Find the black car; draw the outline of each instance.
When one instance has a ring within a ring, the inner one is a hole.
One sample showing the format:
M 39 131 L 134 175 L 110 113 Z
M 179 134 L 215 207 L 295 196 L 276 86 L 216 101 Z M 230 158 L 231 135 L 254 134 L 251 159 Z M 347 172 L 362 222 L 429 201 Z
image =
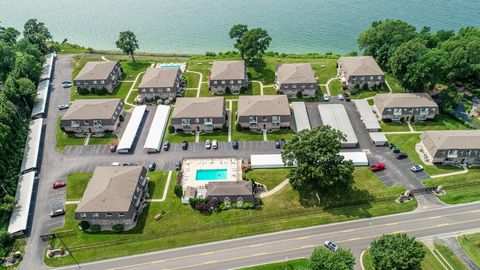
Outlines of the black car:
M 170 147 L 170 142 L 169 141 L 165 141 L 163 145 L 163 149 L 164 151 L 168 151 Z
M 350 94 L 346 93 L 344 95 L 344 100 L 346 101 L 350 101 L 351 100 L 349 95 Z
M 232 143 L 233 150 L 234 149 L 238 149 L 239 148 L 239 144 L 237 140 L 233 140 Z
M 275 140 L 275 148 L 279 149 L 280 147 L 281 149 L 281 145 L 279 140 Z
M 183 141 L 181 145 L 182 150 L 187 150 L 188 148 L 188 142 L 187 141 Z
M 286 140 L 284 139 L 280 139 L 280 144 L 282 148 L 286 143 Z
M 400 160 L 408 158 L 408 155 L 406 153 L 400 152 L 401 153 L 396 153 L 395 155 L 396 159 Z
M 148 166 L 149 171 L 155 171 L 156 167 L 156 163 L 154 162 L 150 162 Z
M 181 168 L 181 162 L 180 161 L 176 161 L 175 164 L 175 170 L 179 171 Z

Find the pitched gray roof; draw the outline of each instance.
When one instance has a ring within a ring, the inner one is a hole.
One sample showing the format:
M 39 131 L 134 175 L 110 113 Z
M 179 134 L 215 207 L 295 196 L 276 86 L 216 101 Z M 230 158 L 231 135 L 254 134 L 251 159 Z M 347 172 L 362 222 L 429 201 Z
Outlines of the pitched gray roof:
M 381 69 L 376 62 L 373 57 L 369 56 L 356 56 L 354 57 L 342 57 L 338 60 L 339 66 L 342 66 L 347 76 L 371 76 L 371 75 L 375 76 L 384 75 L 384 73 Z
M 62 118 L 62 120 L 80 120 L 103 119 L 110 119 L 114 114 L 121 101 L 121 99 L 114 98 L 116 99 L 78 99 L 73 102 L 70 107 L 67 111 Z
M 140 176 L 146 174 L 146 169 L 142 166 L 101 166 L 96 168 L 75 211 L 78 212 L 125 212 L 129 210 Z
M 459 149 L 467 150 L 472 149 L 480 149 L 480 130 L 443 130 L 441 131 L 426 131 L 421 134 L 421 139 L 423 143 L 433 157 L 438 150 Z
M 172 116 L 172 118 L 194 118 L 209 117 L 213 118 L 218 117 L 223 117 L 224 107 L 224 101 L 223 97 L 194 97 L 190 98 L 177 98 Z
M 315 73 L 312 68 L 311 64 L 305 63 L 300 63 L 298 64 L 282 64 L 277 67 L 277 72 L 278 76 L 277 78 L 279 83 L 289 83 L 287 84 L 296 83 L 316 83 Z
M 242 196 L 253 195 L 253 186 L 251 181 L 219 181 L 221 182 L 210 181 L 207 185 L 207 191 L 206 193 L 207 197 L 212 196 Z
M 137 87 L 141 88 L 145 88 L 168 87 L 173 87 L 175 83 L 177 76 L 179 73 L 180 69 L 176 68 L 169 69 L 157 68 L 148 68 L 142 79 L 141 84 Z
M 375 105 L 379 111 L 379 112 L 383 112 L 385 108 L 408 108 L 429 107 L 433 107 L 438 108 L 438 106 L 432 99 L 429 94 L 425 93 L 397 93 L 395 94 L 379 94 L 375 95 L 374 100 Z
M 245 70 L 245 65 L 243 60 L 236 60 L 234 61 L 214 61 L 212 67 L 211 71 L 210 80 L 241 80 L 245 79 L 246 75 Z
M 116 65 L 117 65 L 118 61 L 89 61 L 91 62 L 87 62 L 80 72 L 76 77 L 75 80 L 106 80 Z
M 291 115 L 287 96 L 285 95 L 264 95 L 262 96 L 256 95 L 254 96 L 240 96 L 238 102 L 238 109 L 237 113 L 239 117 L 242 116 L 252 116 L 250 115 L 264 116 Z

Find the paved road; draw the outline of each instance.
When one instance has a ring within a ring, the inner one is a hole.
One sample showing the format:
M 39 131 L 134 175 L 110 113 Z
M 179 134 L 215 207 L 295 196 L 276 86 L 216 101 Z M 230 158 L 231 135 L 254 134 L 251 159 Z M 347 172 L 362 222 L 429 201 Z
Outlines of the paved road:
M 264 263 L 308 256 L 315 246 L 320 246 L 327 239 L 335 242 L 343 247 L 350 248 L 357 257 L 374 239 L 384 234 L 398 232 L 404 232 L 420 238 L 432 238 L 448 234 L 456 234 L 474 229 L 479 230 L 478 225 L 480 221 L 480 203 L 446 207 L 442 209 L 433 209 L 415 212 L 327 225 L 287 231 L 212 243 L 133 256 L 81 265 L 81 269 L 89 270 L 108 269 L 168 269 L 223 270 Z M 77 269 L 76 265 L 62 269 Z

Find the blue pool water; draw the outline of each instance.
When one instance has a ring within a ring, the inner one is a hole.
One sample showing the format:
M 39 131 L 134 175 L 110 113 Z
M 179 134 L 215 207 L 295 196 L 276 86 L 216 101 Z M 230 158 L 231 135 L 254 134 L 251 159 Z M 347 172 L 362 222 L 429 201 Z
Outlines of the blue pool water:
M 226 180 L 227 176 L 227 169 L 208 169 L 206 170 L 197 170 L 196 173 L 196 179 L 197 181 L 214 180 Z
M 176 68 L 181 68 L 181 66 L 179 65 L 162 65 L 161 68 L 169 69 Z

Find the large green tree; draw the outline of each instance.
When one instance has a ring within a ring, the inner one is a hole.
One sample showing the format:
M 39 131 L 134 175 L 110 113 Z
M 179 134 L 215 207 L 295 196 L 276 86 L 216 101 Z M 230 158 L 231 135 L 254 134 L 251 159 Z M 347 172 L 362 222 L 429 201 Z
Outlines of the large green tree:
M 352 270 L 355 265 L 355 259 L 351 251 L 341 248 L 337 252 L 333 252 L 325 248 L 316 248 L 311 255 L 308 264 L 308 269 L 313 270 L 323 270 L 327 269 L 344 270 Z
M 18 36 L 19 38 L 20 33 L 19 31 L 12 27 L 4 27 L 0 25 L 0 41 L 2 41 L 10 46 L 14 45 L 16 43 Z
M 5 80 L 9 73 L 14 68 L 15 64 L 16 55 L 15 51 L 12 47 L 1 41 L 0 42 L 0 82 L 6 81 Z
M 264 66 L 263 55 L 268 48 L 272 39 L 269 35 L 267 31 L 261 28 L 254 28 L 245 33 L 242 39 L 242 47 L 244 51 L 244 58 L 247 65 L 252 67 L 257 70 L 261 70 Z
M 374 241 L 369 248 L 369 252 L 371 256 L 373 265 L 376 270 L 411 270 L 420 269 L 421 262 L 426 254 L 422 243 L 416 241 L 414 237 L 410 237 L 405 234 L 391 234 L 389 235 L 384 235 Z
M 354 168 L 352 162 L 343 158 L 339 153 L 346 138 L 344 134 L 339 131 L 328 126 L 321 126 L 311 130 L 305 130 L 298 133 L 289 141 L 285 145 L 281 153 L 283 162 L 290 166 L 295 166 L 290 169 L 289 176 L 290 183 L 294 189 L 307 194 L 313 192 L 328 198 L 333 198 L 339 196 L 350 188 L 353 182 L 353 172 Z
M 238 50 L 240 54 L 242 59 L 244 59 L 244 50 L 242 45 L 242 41 L 243 37 L 248 31 L 248 26 L 243 24 L 237 24 L 232 27 L 229 32 L 229 36 L 231 39 L 235 39 L 235 43 L 234 47 Z
M 35 19 L 29 19 L 25 24 L 23 33 L 24 37 L 28 39 L 32 44 L 36 44 L 39 48 L 44 54 L 47 50 L 46 42 L 51 39 L 52 39 L 52 35 L 50 34 L 49 30 L 43 22 L 39 22 Z
M 124 53 L 131 56 L 133 62 L 134 61 L 135 63 L 134 52 L 138 49 L 139 49 L 138 41 L 134 33 L 130 31 L 123 31 L 125 32 L 120 32 L 119 37 L 119 38 L 116 42 L 116 44 L 117 48 L 121 49 Z
M 439 108 L 442 112 L 447 113 L 453 113 L 453 112 L 457 107 L 460 103 L 460 97 L 455 87 L 456 86 L 450 85 L 438 94 L 438 102 Z
M 393 54 L 396 48 L 400 46 L 403 43 L 413 38 L 417 35 L 415 26 L 399 20 L 385 19 L 387 20 L 373 22 L 372 25 L 361 33 L 357 40 L 360 49 L 363 50 L 364 54 L 373 56 L 382 68 L 387 67 L 388 60 Z
M 24 54 L 17 56 L 14 69 L 13 68 L 12 74 L 16 80 L 24 77 L 30 79 L 32 82 L 37 83 L 42 72 L 42 63 L 38 62 L 34 55 Z

